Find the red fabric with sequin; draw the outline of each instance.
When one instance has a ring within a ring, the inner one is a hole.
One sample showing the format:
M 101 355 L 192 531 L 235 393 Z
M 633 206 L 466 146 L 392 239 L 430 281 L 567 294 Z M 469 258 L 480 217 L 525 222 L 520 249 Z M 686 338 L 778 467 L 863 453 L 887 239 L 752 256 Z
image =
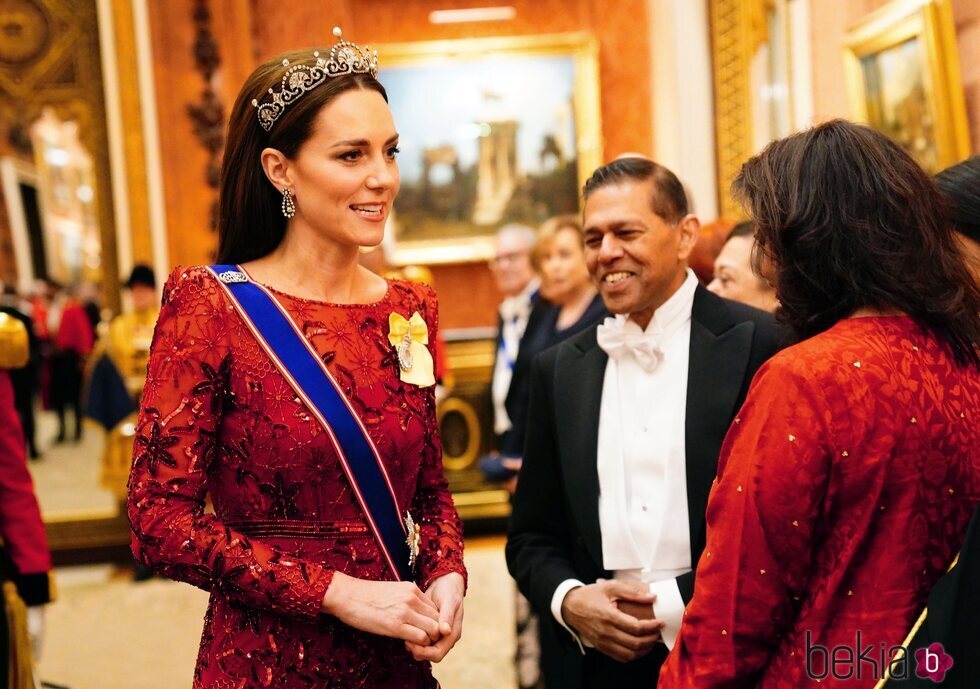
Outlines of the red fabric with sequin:
M 419 688 L 436 686 L 428 664 L 414 661 L 401 641 L 365 634 L 319 612 L 334 570 L 369 580 L 393 580 L 327 436 L 258 344 L 214 277 L 202 267 L 174 271 L 165 287 L 162 311 L 156 327 L 136 436 L 129 505 L 135 556 L 161 575 L 193 584 L 211 592 L 193 686 L 205 688 L 344 686 Z M 387 340 L 389 314 L 394 311 L 407 318 L 419 310 L 434 342 L 438 319 L 435 295 L 428 287 L 390 280 L 387 295 L 374 305 L 334 305 L 275 293 L 317 351 L 361 417 L 384 462 L 399 501 L 421 525 L 421 552 L 415 569 L 420 587 L 451 571 L 465 575 L 461 524 L 443 475 L 433 389 L 400 382 L 396 353 Z M 205 495 L 211 498 L 215 514 L 205 514 Z
M 707 544 L 698 566 L 693 601 L 688 605 L 678 640 L 661 672 L 659 687 L 794 689 L 798 687 L 874 687 L 873 667 L 862 662 L 860 679 L 843 679 L 858 667 L 844 662 L 831 669 L 819 648 L 849 647 L 872 648 L 869 658 L 878 659 L 882 650 L 900 644 L 924 607 L 928 592 L 959 550 L 970 515 L 980 498 L 980 372 L 956 366 L 945 348 L 906 317 L 845 319 L 821 334 L 777 355 L 758 371 L 744 404 L 726 439 L 707 511 Z M 823 680 L 815 685 L 807 672 Z

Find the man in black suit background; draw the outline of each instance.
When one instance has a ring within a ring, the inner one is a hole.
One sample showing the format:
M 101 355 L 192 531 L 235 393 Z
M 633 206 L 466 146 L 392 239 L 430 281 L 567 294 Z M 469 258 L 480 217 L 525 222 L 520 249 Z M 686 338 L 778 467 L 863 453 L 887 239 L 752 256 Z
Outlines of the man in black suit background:
M 496 347 L 490 389 L 493 414 L 494 451 L 480 460 L 480 467 L 489 481 L 503 482 L 512 480 L 519 468 L 519 458 L 509 457 L 498 450 L 507 447 L 508 435 L 513 425 L 507 413 L 506 403 L 521 342 L 533 307 L 537 300 L 540 283 L 532 258 L 537 240 L 537 233 L 533 228 L 518 224 L 507 224 L 498 230 L 495 241 L 495 254 L 488 264 L 496 285 L 504 297 L 498 308 Z
M 693 595 L 694 567 L 705 545 L 704 513 L 722 441 L 757 368 L 778 349 L 778 335 L 770 314 L 716 297 L 698 284 L 686 261 L 701 229 L 697 218 L 689 212 L 684 188 L 671 171 L 643 157 L 620 158 L 596 170 L 585 186 L 584 237 L 588 266 L 612 318 L 539 355 L 532 369 L 532 391 L 524 463 L 514 502 L 507 548 L 508 566 L 520 589 L 546 619 L 550 619 L 560 640 L 558 656 L 545 662 L 545 685 L 551 689 L 654 687 L 661 664 L 678 631 L 683 608 Z

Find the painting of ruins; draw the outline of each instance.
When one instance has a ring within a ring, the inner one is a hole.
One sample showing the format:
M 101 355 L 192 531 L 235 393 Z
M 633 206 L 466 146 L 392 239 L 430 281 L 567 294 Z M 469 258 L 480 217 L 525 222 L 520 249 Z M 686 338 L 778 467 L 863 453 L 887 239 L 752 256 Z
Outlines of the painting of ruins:
M 597 115 L 589 112 L 588 93 L 582 93 L 583 71 L 590 72 L 582 54 L 589 41 L 566 42 L 562 49 L 521 51 L 519 45 L 511 45 L 512 50 L 473 50 L 480 41 L 459 41 L 471 50 L 454 50 L 442 58 L 391 65 L 389 59 L 383 60 L 379 77 L 386 88 L 399 136 L 401 188 L 389 228 L 389 259 L 398 264 L 483 260 L 489 256 L 492 236 L 500 225 L 516 222 L 536 226 L 551 216 L 579 211 L 581 183 L 596 164 L 595 147 L 599 137 Z M 591 110 L 598 110 L 597 99 L 593 99 Z

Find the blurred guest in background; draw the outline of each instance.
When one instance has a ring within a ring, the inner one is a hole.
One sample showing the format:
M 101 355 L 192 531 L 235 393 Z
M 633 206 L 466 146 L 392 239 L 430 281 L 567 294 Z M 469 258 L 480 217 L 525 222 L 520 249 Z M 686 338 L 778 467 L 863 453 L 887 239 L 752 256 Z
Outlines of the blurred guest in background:
M 10 379 L 14 392 L 15 404 L 31 460 L 38 459 L 40 455 L 36 442 L 35 419 L 35 409 L 36 395 L 39 384 L 39 373 L 41 356 L 40 343 L 34 331 L 34 323 L 27 311 L 30 307 L 21 301 L 12 285 L 3 284 L 0 299 L 0 313 L 5 313 L 21 322 L 24 326 L 29 338 L 29 357 L 26 366 L 9 370 Z
M 130 424 L 135 424 L 135 413 L 145 382 L 150 348 L 154 328 L 159 312 L 155 275 L 151 267 L 144 264 L 136 264 L 124 284 L 129 291 L 131 309 L 110 320 L 105 336 L 99 339 L 92 353 L 88 380 L 85 413 L 101 425 L 107 433 L 100 482 L 120 500 L 126 497 L 126 484 L 130 469 L 133 447 L 133 437 Z
M 527 226 L 513 224 L 502 227 L 497 233 L 494 258 L 490 262 L 490 269 L 499 291 L 505 295 L 498 309 L 498 330 L 496 355 L 491 386 L 494 411 L 494 431 L 498 438 L 510 430 L 512 423 L 506 411 L 505 404 L 521 339 L 524 333 L 532 307 L 537 300 L 540 282 L 532 264 L 532 255 L 537 239 L 535 230 Z
M 538 301 L 540 282 L 533 263 L 533 253 L 537 240 L 536 230 L 523 225 L 512 224 L 503 226 L 497 233 L 494 258 L 488 263 L 498 289 L 505 297 L 498 309 L 496 346 L 491 383 L 491 395 L 493 410 L 493 428 L 496 441 L 494 450 L 480 460 L 479 467 L 489 481 L 497 482 L 511 480 L 517 472 L 508 466 L 498 449 L 507 444 L 507 437 L 513 425 L 506 408 L 506 401 L 510 388 L 521 342 L 534 304 Z
M 502 440 L 499 452 L 507 459 L 508 469 L 519 470 L 527 433 L 527 411 L 529 400 L 531 362 L 538 353 L 593 325 L 608 313 L 591 279 L 585 259 L 580 220 L 575 216 L 559 216 L 546 221 L 539 230 L 533 258 L 540 275 L 540 298 L 531 310 L 519 348 L 505 405 L 512 427 Z
M 742 222 L 733 228 L 714 263 L 714 276 L 707 288 L 719 296 L 746 304 L 773 313 L 777 305 L 774 288 L 767 278 L 757 273 L 753 265 L 753 253 L 755 245 L 754 228 L 752 222 Z
M 33 282 L 32 290 L 27 300 L 28 314 L 32 318 L 34 335 L 37 339 L 39 350 L 37 393 L 42 408 L 48 410 L 52 409 L 50 394 L 50 360 L 52 345 L 52 332 L 50 324 L 50 313 L 56 289 L 47 280 L 38 279 Z
M 660 678 L 660 687 L 790 689 L 821 679 L 821 687 L 873 686 L 887 668 L 837 664 L 838 649 L 891 648 L 901 643 L 926 602 L 926 596 L 959 550 L 969 518 L 980 500 L 980 291 L 971 279 L 942 213 L 943 201 L 933 182 L 900 146 L 872 128 L 835 120 L 773 143 L 744 166 L 733 184 L 757 226 L 759 249 L 773 262 L 780 316 L 804 341 L 779 353 L 760 369 L 725 442 L 707 510 L 708 538 L 678 640 Z
M 51 406 L 58 415 L 59 428 L 56 443 L 64 442 L 68 437 L 66 411 L 71 408 L 74 419 L 73 441 L 77 443 L 81 439 L 83 422 L 82 396 L 83 371 L 86 358 L 94 346 L 95 333 L 88 315 L 72 289 L 63 291 L 49 314 L 49 321 L 55 321 L 53 344 L 50 360 L 51 377 L 49 382 Z
M 955 237 L 965 257 L 975 280 L 980 284 L 980 156 L 974 156 L 947 169 L 935 177 L 935 182 L 947 200 L 953 225 L 956 232 Z
M 704 543 L 704 510 L 723 438 L 756 370 L 778 347 L 772 315 L 719 297 L 702 288 L 686 262 L 700 229 L 681 182 L 670 170 L 648 159 L 622 158 L 597 169 L 585 184 L 584 241 L 586 263 L 608 310 L 616 315 L 540 354 L 532 365 L 527 441 L 510 521 L 506 554 L 510 572 L 559 640 L 557 663 L 545 663 L 545 686 L 566 689 L 638 689 L 652 686 L 694 587 L 693 565 Z
M 52 590 L 49 581 L 51 561 L 44 528 L 31 477 L 26 465 L 23 439 L 15 408 L 13 391 L 6 368 L 22 366 L 29 358 L 27 330 L 20 322 L 5 314 L 0 314 L 0 588 L 0 689 L 33 689 L 36 685 L 32 661 L 40 653 L 40 640 L 43 633 L 43 605 L 50 602 Z
M 77 288 L 76 295 L 88 318 L 94 333 L 98 333 L 99 326 L 102 321 L 100 302 L 101 301 L 98 286 L 90 282 L 83 282 Z
M 138 400 L 144 386 L 150 346 L 154 328 L 159 312 L 159 302 L 155 276 L 151 266 L 144 264 L 136 264 L 125 283 L 130 295 L 131 309 L 113 318 L 109 325 L 106 351 L 122 375 L 127 389 L 134 399 Z
M 50 339 L 49 326 L 49 313 L 55 290 L 46 280 L 38 279 L 33 283 L 33 288 L 27 301 L 31 316 L 34 322 L 34 329 L 36 337 L 43 343 Z

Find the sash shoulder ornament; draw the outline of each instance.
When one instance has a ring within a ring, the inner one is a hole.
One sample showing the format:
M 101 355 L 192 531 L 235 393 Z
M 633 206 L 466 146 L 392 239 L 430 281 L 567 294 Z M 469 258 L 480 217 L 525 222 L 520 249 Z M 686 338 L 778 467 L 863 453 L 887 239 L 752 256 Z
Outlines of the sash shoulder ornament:
M 360 419 L 333 377 L 302 332 L 272 293 L 263 286 L 251 280 L 245 271 L 234 265 L 214 265 L 209 268 L 260 345 L 289 384 L 326 431 L 385 559 L 397 579 L 411 582 L 419 548 L 419 529 L 409 513 L 401 509 L 388 475 L 377 449 Z M 418 356 L 417 351 L 409 347 L 411 356 Z

